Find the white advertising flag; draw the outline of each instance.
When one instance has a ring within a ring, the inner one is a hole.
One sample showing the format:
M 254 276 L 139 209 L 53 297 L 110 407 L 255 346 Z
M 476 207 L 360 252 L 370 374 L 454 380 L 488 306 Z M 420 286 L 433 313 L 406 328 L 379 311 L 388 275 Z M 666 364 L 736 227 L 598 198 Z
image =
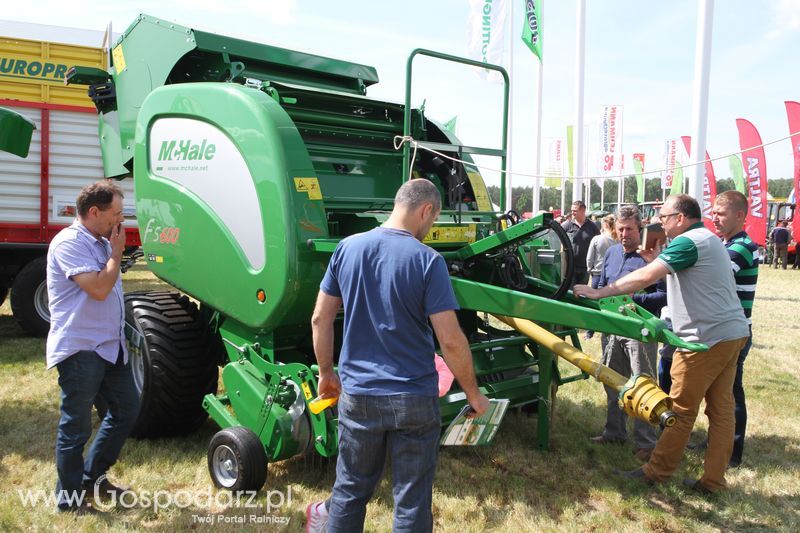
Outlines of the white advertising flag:
M 547 177 L 545 179 L 545 186 L 550 187 L 561 187 L 561 178 L 563 178 L 566 172 L 566 159 L 565 155 L 566 145 L 564 138 L 552 138 L 546 140 L 547 152 L 547 161 L 544 172 Z
M 468 57 L 476 61 L 508 67 L 506 63 L 506 55 L 508 20 L 505 0 L 468 0 L 469 8 L 468 27 L 467 31 Z M 502 83 L 502 76 L 496 72 L 486 69 L 482 69 L 478 71 L 481 78 L 497 83 Z
M 672 186 L 674 171 L 677 163 L 679 163 L 678 144 L 678 139 L 667 139 L 664 143 L 664 168 L 665 170 L 662 175 L 662 189 L 669 190 Z
M 599 153 L 600 157 L 599 166 L 600 174 L 604 176 L 616 175 L 622 173 L 622 139 L 623 107 L 616 105 L 601 106 L 600 127 L 599 135 L 600 145 Z

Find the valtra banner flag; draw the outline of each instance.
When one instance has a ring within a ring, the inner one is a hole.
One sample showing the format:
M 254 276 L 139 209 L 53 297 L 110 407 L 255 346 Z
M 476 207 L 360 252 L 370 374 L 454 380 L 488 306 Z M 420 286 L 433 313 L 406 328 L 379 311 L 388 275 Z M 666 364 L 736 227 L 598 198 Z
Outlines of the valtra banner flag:
M 468 49 L 467 54 L 469 58 L 485 63 L 504 66 L 505 59 L 506 41 L 505 34 L 508 26 L 506 6 L 505 0 L 469 0 L 469 10 L 467 34 Z M 503 78 L 498 72 L 485 69 L 478 69 L 480 77 L 496 83 L 503 83 Z
M 800 203 L 800 133 L 800 106 L 800 102 L 786 101 L 785 104 L 788 118 L 790 134 L 799 134 L 791 137 L 791 143 L 794 159 L 794 196 L 796 204 L 792 224 L 793 235 L 795 240 L 800 240 L 800 214 L 797 207 Z
M 705 158 L 706 162 L 704 172 L 703 187 L 702 218 L 703 223 L 710 231 L 715 232 L 715 228 L 711 218 L 711 212 L 716 196 L 716 181 L 711 160 L 706 150 Z M 681 138 L 687 153 L 691 159 L 691 136 L 682 136 Z
M 761 139 L 754 125 L 745 119 L 737 119 L 736 123 L 739 134 L 740 146 L 742 150 L 742 159 L 749 199 L 749 209 L 745 225 L 745 230 L 753 241 L 760 246 L 765 246 L 768 213 L 767 198 L 767 171 L 764 151 Z

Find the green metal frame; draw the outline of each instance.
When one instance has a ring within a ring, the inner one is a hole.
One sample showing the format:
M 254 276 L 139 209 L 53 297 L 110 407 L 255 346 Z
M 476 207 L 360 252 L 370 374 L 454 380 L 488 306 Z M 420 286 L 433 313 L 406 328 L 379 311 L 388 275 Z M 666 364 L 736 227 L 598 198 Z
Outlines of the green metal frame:
M 35 123 L 26 117 L 12 110 L 0 107 L 0 151 L 4 151 L 18 156 L 25 159 L 28 155 L 33 132 L 36 128 Z
M 508 74 L 504 68 L 500 66 L 424 49 L 419 48 L 412 51 L 407 61 L 406 72 L 406 85 L 403 128 L 403 136 L 407 137 L 412 135 L 411 105 L 413 61 L 416 56 L 426 56 L 442 60 L 495 71 L 502 75 L 504 82 L 504 91 L 502 141 L 500 150 L 487 148 L 466 146 L 459 144 L 452 144 L 436 143 L 417 140 L 418 145 L 426 147 L 439 151 L 453 151 L 459 154 L 490 155 L 501 158 L 501 207 L 504 212 L 508 208 L 505 204 L 507 149 L 509 93 L 510 84 Z M 410 179 L 410 145 L 406 142 L 403 146 L 403 183 Z

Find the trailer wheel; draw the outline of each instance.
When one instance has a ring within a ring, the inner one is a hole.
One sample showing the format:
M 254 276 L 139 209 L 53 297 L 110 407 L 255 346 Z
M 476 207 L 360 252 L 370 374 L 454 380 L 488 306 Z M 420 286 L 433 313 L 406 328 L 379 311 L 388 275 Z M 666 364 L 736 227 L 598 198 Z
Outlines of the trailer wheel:
M 21 327 L 28 333 L 34 336 L 43 337 L 48 334 L 50 326 L 50 317 L 46 279 L 46 256 L 40 256 L 26 264 L 15 277 L 11 290 L 11 306 L 13 315 Z
M 205 394 L 215 393 L 217 388 L 219 354 L 222 349 L 219 336 L 213 333 L 201 317 L 196 305 L 187 297 L 176 292 L 154 291 L 125 294 L 126 334 L 134 380 L 141 399 L 140 414 L 132 434 L 136 438 L 152 438 L 185 435 L 201 426 L 209 416 L 201 406 Z
M 267 477 L 267 459 L 264 447 L 255 433 L 247 427 L 235 426 L 218 431 L 210 441 L 207 457 L 209 472 L 215 487 L 236 491 L 259 491 L 263 486 Z

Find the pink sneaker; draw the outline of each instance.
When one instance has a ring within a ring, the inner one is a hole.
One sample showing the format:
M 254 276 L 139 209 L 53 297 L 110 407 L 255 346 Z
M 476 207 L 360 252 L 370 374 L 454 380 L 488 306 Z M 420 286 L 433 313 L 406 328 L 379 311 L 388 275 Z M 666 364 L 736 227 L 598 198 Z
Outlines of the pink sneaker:
M 327 525 L 329 514 L 324 501 L 308 504 L 306 511 L 306 533 L 325 533 L 327 529 Z

